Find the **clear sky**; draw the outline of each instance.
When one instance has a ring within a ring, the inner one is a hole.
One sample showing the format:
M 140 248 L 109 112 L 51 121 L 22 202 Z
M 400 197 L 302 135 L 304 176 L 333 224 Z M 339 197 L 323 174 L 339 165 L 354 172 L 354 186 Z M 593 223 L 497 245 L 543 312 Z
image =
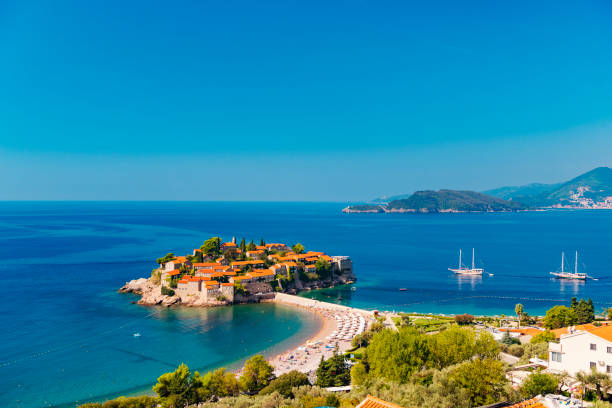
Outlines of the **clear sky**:
M 612 165 L 612 3 L 608 1 L 429 1 L 425 2 L 335 1 L 71 1 L 3 0 L 0 4 L 0 199 L 55 199 L 319 200 L 350 201 L 423 189 L 455 188 L 480 190 L 510 184 L 563 181 L 599 165 Z

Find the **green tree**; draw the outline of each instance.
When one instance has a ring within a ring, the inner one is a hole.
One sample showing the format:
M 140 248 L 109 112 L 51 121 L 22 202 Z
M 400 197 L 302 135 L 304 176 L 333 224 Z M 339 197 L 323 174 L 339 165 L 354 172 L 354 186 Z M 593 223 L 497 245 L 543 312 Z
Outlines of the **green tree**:
M 607 318 L 608 320 L 612 320 L 612 307 L 608 309 L 607 310 Z
M 212 237 L 204 242 L 200 249 L 205 254 L 212 257 L 217 256 L 221 254 L 221 238 L 219 237 Z
M 194 385 L 194 377 L 191 373 L 187 365 L 182 364 L 173 372 L 164 374 L 159 377 L 155 386 L 153 386 L 153 390 L 158 396 L 163 407 L 172 408 L 181 408 L 188 404 L 192 404 L 197 402 L 197 394 Z
M 505 387 L 508 383 L 502 362 L 498 360 L 477 358 L 466 362 L 453 369 L 449 377 L 451 382 L 465 391 L 466 395 L 472 406 L 479 406 L 496 402 L 500 400 L 505 394 Z
M 246 252 L 246 245 L 244 236 L 241 240 L 239 247 L 240 249 L 243 253 Z
M 429 342 L 430 353 L 429 358 L 430 365 L 439 369 L 465 361 L 474 355 L 475 338 L 475 334 L 473 330 L 458 327 L 455 326 L 440 332 L 430 337 Z
M 197 377 L 197 382 L 196 387 L 198 399 L 200 401 L 210 400 L 212 396 L 221 397 L 234 396 L 239 394 L 239 384 L 234 374 L 226 372 L 225 368 L 220 368 L 214 371 L 209 372 L 202 377 Z
M 253 240 L 251 240 L 247 246 L 247 248 L 246 246 L 247 251 L 253 251 L 257 249 L 257 247 Z
M 320 257 L 315 263 L 316 270 L 318 275 L 322 278 L 324 279 L 329 277 L 332 269 L 331 264 L 326 260 Z
M 173 253 L 169 253 L 163 257 L 157 259 L 156 262 L 156 263 L 160 264 L 160 265 L 169 261 L 175 258 L 175 257 Z
M 255 393 L 267 386 L 274 377 L 273 373 L 274 369 L 264 358 L 262 355 L 256 355 L 246 360 L 242 374 L 239 380 L 239 383 L 242 389 L 250 393 Z
M 595 368 L 588 372 L 581 371 L 576 374 L 575 378 L 579 381 L 585 386 L 589 388 L 594 388 L 596 392 L 599 399 L 602 400 L 604 399 L 604 394 L 603 390 L 612 387 L 612 378 L 605 373 L 599 372 Z
M 326 360 L 321 357 L 321 361 L 316 371 L 317 378 L 315 384 L 316 385 L 322 387 L 344 386 L 350 384 L 350 368 L 346 363 L 344 355 L 337 352 L 336 350 L 333 356 Z
M 200 251 L 196 251 L 196 253 L 193 259 L 193 262 L 198 263 L 202 263 L 203 261 L 203 254 L 201 250 Z
M 521 303 L 515 305 L 515 312 L 518 318 L 518 327 L 520 328 L 521 323 L 521 319 L 524 311 L 523 306 Z
M 365 352 L 365 360 L 370 369 L 370 373 L 373 377 L 380 378 L 401 383 L 407 382 L 412 374 L 426 365 L 431 356 L 430 339 L 425 335 L 420 333 L 415 329 L 411 327 L 400 327 L 398 331 L 394 331 L 387 329 L 380 331 L 373 336 Z
M 547 311 L 545 316 L 543 320 L 543 327 L 550 329 L 556 329 L 576 324 L 576 314 L 573 308 L 569 308 L 565 306 L 561 305 L 557 305 Z
M 556 392 L 559 385 L 559 378 L 550 374 L 539 372 L 534 372 L 524 380 L 520 388 L 520 392 L 523 397 L 527 399 L 539 395 L 543 395 Z
M 548 343 L 556 340 L 556 338 L 555 334 L 550 331 L 547 330 L 533 337 L 530 341 L 530 343 L 534 344 L 541 343 Z
M 500 351 L 500 347 L 498 343 L 493 336 L 493 335 L 485 331 L 481 331 L 476 339 L 474 350 L 474 355 L 475 355 L 483 359 L 488 358 L 493 359 L 498 357 Z
M 263 237 L 262 239 L 261 237 L 259 245 L 261 246 L 265 246 L 266 244 L 264 240 L 263 241 Z
M 594 312 L 594 306 L 591 299 L 587 301 L 581 298 L 578 303 L 572 304 L 572 308 L 576 315 L 576 319 L 575 324 L 581 324 L 590 323 L 595 319 Z
M 292 247 L 292 251 L 297 254 L 299 254 L 304 253 L 305 249 L 303 245 L 301 243 L 297 243 Z
M 367 371 L 365 365 L 361 362 L 357 362 L 351 369 L 350 373 L 351 381 L 352 386 L 356 386 L 364 384 L 367 378 Z
M 270 382 L 270 384 L 263 388 L 258 394 L 262 395 L 270 394 L 276 391 L 286 398 L 294 398 L 293 388 L 305 385 L 310 385 L 307 375 L 292 369 L 290 372 L 283 374 Z

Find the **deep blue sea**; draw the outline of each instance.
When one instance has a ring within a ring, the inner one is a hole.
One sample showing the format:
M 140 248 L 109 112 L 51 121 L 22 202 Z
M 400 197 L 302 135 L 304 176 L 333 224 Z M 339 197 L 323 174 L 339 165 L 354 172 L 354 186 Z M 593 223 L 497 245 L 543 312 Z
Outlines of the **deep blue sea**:
M 353 292 L 348 286 L 316 293 L 320 299 L 371 309 L 445 313 L 512 314 L 516 303 L 522 303 L 529 314 L 543 314 L 551 305 L 568 302 L 571 297 L 592 297 L 598 310 L 612 305 L 612 212 L 590 210 L 484 214 L 397 215 L 387 214 L 341 214 L 341 203 L 209 203 L 187 202 L 0 202 L 0 275 L 4 284 L 0 315 L 3 336 L 0 348 L 0 407 L 73 406 L 77 403 L 148 391 L 158 376 L 183 362 L 200 371 L 233 364 L 257 352 L 271 353 L 303 340 L 321 324 L 315 317 L 293 308 L 268 304 L 203 309 L 143 307 L 131 303 L 138 298 L 116 292 L 127 280 L 149 276 L 156 258 L 170 252 L 186 254 L 211 235 L 303 244 L 309 249 L 351 256 L 358 279 Z M 550 279 L 549 272 L 558 269 L 561 250 L 573 258 L 574 250 L 580 250 L 580 269 L 600 280 L 584 282 L 562 282 Z M 491 274 L 477 279 L 456 277 L 446 269 L 455 266 L 460 246 L 468 256 L 472 247 L 476 247 L 478 264 Z

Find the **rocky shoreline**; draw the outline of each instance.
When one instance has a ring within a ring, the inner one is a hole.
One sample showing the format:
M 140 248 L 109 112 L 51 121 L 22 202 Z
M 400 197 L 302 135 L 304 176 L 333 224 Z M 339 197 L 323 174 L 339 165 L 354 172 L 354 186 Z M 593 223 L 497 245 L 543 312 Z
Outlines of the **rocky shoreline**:
M 118 291 L 120 293 L 132 293 L 141 296 L 141 299 L 136 302 L 137 304 L 151 306 L 157 305 L 169 307 L 174 305 L 193 306 L 203 306 L 210 307 L 227 305 L 230 302 L 222 301 L 213 301 L 203 302 L 200 298 L 190 297 L 181 298 L 178 294 L 171 296 L 161 294 L 161 285 L 153 284 L 150 279 L 140 278 L 125 283 Z

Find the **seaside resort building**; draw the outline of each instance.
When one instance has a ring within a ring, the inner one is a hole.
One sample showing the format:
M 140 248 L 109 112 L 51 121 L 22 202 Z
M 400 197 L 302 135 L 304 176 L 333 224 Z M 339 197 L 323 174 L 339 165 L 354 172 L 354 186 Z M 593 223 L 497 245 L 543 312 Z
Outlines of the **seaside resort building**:
M 588 372 L 594 369 L 599 372 L 612 375 L 612 325 L 598 327 L 591 325 L 584 325 L 582 331 L 574 327 L 566 328 L 568 334 L 561 334 L 559 338 L 559 343 L 549 343 L 549 371 L 560 373 L 565 371 L 572 375 L 574 375 L 580 371 Z

